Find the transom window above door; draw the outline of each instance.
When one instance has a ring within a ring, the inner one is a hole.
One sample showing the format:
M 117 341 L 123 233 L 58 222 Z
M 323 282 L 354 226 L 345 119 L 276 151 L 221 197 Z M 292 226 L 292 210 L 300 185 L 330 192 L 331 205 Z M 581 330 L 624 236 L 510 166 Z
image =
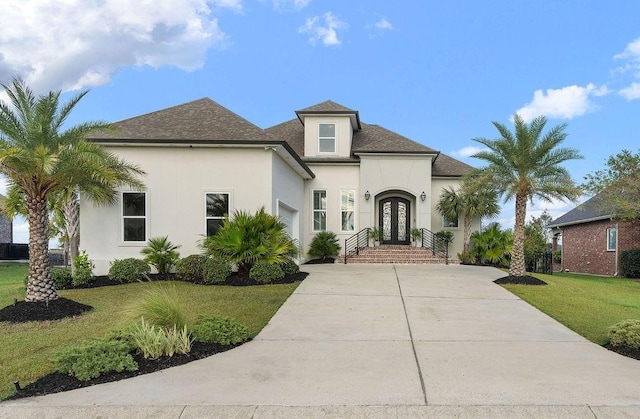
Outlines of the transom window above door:
M 319 152 L 324 153 L 336 153 L 336 129 L 335 124 L 331 123 L 319 123 Z

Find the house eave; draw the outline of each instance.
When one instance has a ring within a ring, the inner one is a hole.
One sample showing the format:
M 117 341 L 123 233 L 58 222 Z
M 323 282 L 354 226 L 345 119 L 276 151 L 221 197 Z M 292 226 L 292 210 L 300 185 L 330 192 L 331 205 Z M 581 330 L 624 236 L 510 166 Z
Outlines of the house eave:
M 304 116 L 349 116 L 351 121 L 352 129 L 355 131 L 360 131 L 362 128 L 360 119 L 358 111 L 296 111 L 296 114 L 301 123 L 304 125 Z
M 607 220 L 611 220 L 613 216 L 609 215 L 605 215 L 601 216 L 585 219 L 572 221 L 561 223 L 551 224 L 547 225 L 547 228 L 560 228 L 568 226 L 583 224 L 593 222 Z
M 382 151 L 374 150 L 372 151 L 354 151 L 353 154 L 357 156 L 378 156 L 382 155 L 389 156 L 420 156 L 422 157 L 426 155 L 436 156 L 439 155 L 439 152 L 427 151 Z
M 271 149 L 275 152 L 284 160 L 304 179 L 312 179 L 316 176 L 307 165 L 295 152 L 287 142 L 267 140 L 263 141 L 243 140 L 200 140 L 178 139 L 89 139 L 90 142 L 108 146 L 137 147 L 167 147 L 196 148 L 200 147 L 207 148 L 263 148 L 267 150 Z

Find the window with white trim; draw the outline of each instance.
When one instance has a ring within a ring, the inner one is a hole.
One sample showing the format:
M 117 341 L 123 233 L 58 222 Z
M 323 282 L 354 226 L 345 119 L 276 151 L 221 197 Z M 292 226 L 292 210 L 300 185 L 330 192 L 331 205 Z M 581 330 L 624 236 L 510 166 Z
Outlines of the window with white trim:
M 341 190 L 341 196 L 340 200 L 341 204 L 341 231 L 350 232 L 355 231 L 355 190 Z
M 617 228 L 613 227 L 614 228 L 608 228 L 607 231 L 607 251 L 615 251 L 617 248 Z
M 205 200 L 206 235 L 209 236 L 215 235 L 224 222 L 225 217 L 229 214 L 229 193 L 206 193 Z
M 335 124 L 331 123 L 319 123 L 319 153 L 336 153 L 336 128 Z
M 458 219 L 454 219 L 450 220 L 445 216 L 443 216 L 443 222 L 442 226 L 445 228 L 457 228 L 458 226 Z
M 313 190 L 313 231 L 326 231 L 326 212 L 327 208 L 326 195 L 326 190 Z
M 122 240 L 125 242 L 146 242 L 146 192 L 122 192 Z

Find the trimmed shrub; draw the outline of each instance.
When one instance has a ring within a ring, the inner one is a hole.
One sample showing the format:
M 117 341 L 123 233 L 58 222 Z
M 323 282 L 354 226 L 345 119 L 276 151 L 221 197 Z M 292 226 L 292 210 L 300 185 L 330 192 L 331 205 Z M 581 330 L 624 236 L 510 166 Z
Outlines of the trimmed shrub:
M 640 278 L 640 249 L 630 249 L 621 252 L 621 263 L 622 273 L 624 277 L 631 278 Z
M 132 314 L 136 319 L 143 318 L 151 325 L 167 329 L 175 327 L 182 329 L 187 323 L 183 308 L 179 301 L 178 296 L 174 289 L 164 288 L 147 291 L 136 306 L 132 310 Z
M 70 268 L 62 267 L 51 268 L 51 272 L 53 277 L 55 288 L 58 290 L 62 290 L 72 288 L 72 276 Z
M 629 319 L 618 323 L 610 328 L 609 331 L 610 344 L 615 347 L 625 348 L 638 350 L 640 347 L 640 320 L 636 319 Z
M 149 277 L 147 276 L 150 272 L 150 267 L 146 262 L 140 259 L 132 258 L 125 258 L 127 259 L 114 260 L 110 265 L 108 276 L 111 279 L 123 283 L 142 282 Z
M 295 274 L 299 272 L 299 266 L 293 259 L 289 258 L 282 263 L 280 265 L 285 275 L 286 276 Z
M 141 253 L 145 256 L 144 261 L 155 267 L 159 275 L 167 275 L 179 259 L 179 254 L 177 250 L 180 246 L 174 244 L 168 240 L 168 236 L 151 238 L 150 238 L 146 247 L 141 250 Z
M 204 264 L 203 275 L 202 282 L 206 284 L 221 284 L 225 283 L 226 279 L 231 275 L 232 271 L 230 264 L 228 261 L 221 257 L 216 256 L 212 256 L 207 258 Z
M 284 278 L 285 274 L 283 270 L 279 264 L 273 264 L 262 261 L 255 264 L 250 271 L 249 277 L 259 283 L 264 284 L 272 283 L 273 281 Z
M 92 283 L 94 278 L 93 271 L 95 265 L 84 250 L 74 259 L 75 274 L 72 279 L 72 287 L 80 287 L 88 285 Z
M 341 248 L 336 234 L 330 231 L 323 231 L 317 233 L 311 241 L 308 255 L 324 259 L 330 258 L 334 258 L 338 256 Z
M 176 277 L 181 280 L 191 282 L 202 282 L 204 274 L 205 263 L 208 259 L 206 255 L 194 254 L 178 260 L 176 263 Z
M 157 359 L 163 356 L 173 356 L 175 353 L 186 354 L 191 351 L 191 340 L 186 325 L 179 329 L 175 326 L 168 329 L 150 324 L 142 318 L 131 330 L 131 336 L 134 344 L 138 351 L 147 359 Z
M 219 316 L 204 316 L 198 318 L 191 328 L 191 334 L 194 340 L 198 342 L 209 343 L 215 343 L 225 345 L 236 344 L 248 340 L 251 335 L 249 329 L 245 326 L 239 323 L 235 319 Z
M 78 380 L 85 381 L 98 377 L 103 373 L 111 372 L 134 371 L 138 369 L 138 366 L 129 353 L 131 349 L 127 342 L 119 339 L 95 339 L 86 344 L 73 346 L 65 349 L 57 353 L 52 360 L 58 371 L 75 376 Z

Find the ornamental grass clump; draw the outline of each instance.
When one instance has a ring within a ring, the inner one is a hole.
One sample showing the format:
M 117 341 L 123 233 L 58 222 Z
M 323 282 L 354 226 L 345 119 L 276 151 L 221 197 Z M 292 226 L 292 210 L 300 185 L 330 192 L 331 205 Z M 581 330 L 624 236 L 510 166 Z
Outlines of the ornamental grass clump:
M 614 347 L 635 350 L 640 350 L 640 320 L 636 319 L 628 319 L 630 320 L 625 320 L 616 324 L 609 329 L 610 344 Z
M 174 289 L 165 287 L 149 290 L 144 294 L 136 305 L 132 308 L 131 313 L 135 319 L 144 318 L 149 324 L 166 329 L 170 329 L 174 327 L 181 329 L 185 327 L 187 323 L 187 319 L 177 293 Z
M 179 329 L 175 326 L 168 329 L 148 323 L 142 317 L 139 322 L 134 325 L 131 330 L 131 335 L 133 343 L 139 352 L 147 359 L 157 359 L 163 356 L 171 357 L 175 354 L 188 354 L 191 350 L 191 340 L 186 325 Z

